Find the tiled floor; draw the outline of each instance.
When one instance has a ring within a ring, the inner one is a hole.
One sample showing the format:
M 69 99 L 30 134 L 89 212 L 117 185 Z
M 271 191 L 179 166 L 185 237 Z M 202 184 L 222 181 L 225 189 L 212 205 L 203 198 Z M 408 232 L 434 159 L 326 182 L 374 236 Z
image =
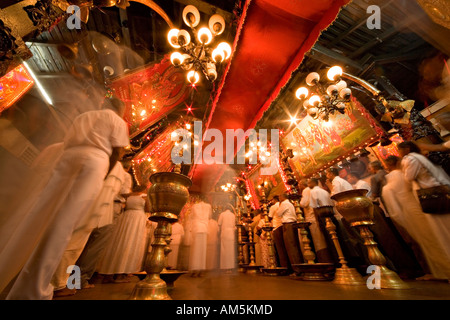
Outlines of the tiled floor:
M 206 274 L 202 277 L 192 277 L 188 274 L 182 275 L 175 283 L 175 287 L 168 291 L 173 300 L 311 300 L 446 300 L 450 300 L 450 283 L 438 281 L 407 281 L 411 288 L 406 290 L 378 289 L 371 290 L 364 286 L 350 286 L 336 285 L 330 282 L 302 281 L 288 276 L 274 277 L 257 274 L 252 275 L 239 273 L 227 274 L 218 272 Z M 134 276 L 130 283 L 96 284 L 94 288 L 81 290 L 71 297 L 57 298 L 57 300 L 127 300 L 139 279 Z

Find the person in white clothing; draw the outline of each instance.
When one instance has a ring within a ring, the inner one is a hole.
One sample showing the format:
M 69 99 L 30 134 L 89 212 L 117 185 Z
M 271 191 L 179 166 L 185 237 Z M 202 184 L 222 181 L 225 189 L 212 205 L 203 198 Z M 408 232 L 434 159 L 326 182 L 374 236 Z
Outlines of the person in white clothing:
M 288 257 L 288 273 L 292 273 L 292 265 L 299 264 L 303 263 L 303 258 L 300 246 L 299 240 L 298 233 L 296 228 L 292 225 L 297 222 L 297 218 L 294 205 L 290 201 L 287 193 L 280 194 L 280 205 L 276 213 L 277 216 L 281 218 L 282 223 L 283 241 L 284 246 Z
M 382 192 L 382 198 L 388 211 L 390 216 L 394 222 L 407 232 L 414 242 L 418 244 L 421 250 L 414 250 L 420 262 L 423 253 L 426 264 L 423 268 L 425 272 L 432 273 L 420 278 L 418 280 L 435 278 L 440 279 L 450 279 L 450 250 L 448 244 L 450 241 L 450 218 L 448 214 L 427 214 L 423 213 L 419 203 L 414 195 L 411 183 L 406 180 L 401 168 L 400 159 L 389 159 L 388 157 L 387 162 L 390 172 L 386 177 L 388 182 Z M 392 165 L 388 164 L 392 161 Z
M 329 193 L 318 186 L 318 179 L 311 179 L 306 182 L 308 187 L 303 190 L 300 205 L 303 209 L 306 221 L 310 223 L 309 228 L 314 245 L 316 255 L 318 262 L 327 262 L 331 261 L 331 257 L 329 255 L 325 238 L 320 228 L 316 217 L 314 213 L 314 208 L 318 207 L 318 202 L 331 203 L 331 200 L 329 196 Z M 322 192 L 326 193 L 327 195 L 323 201 L 322 198 Z
M 207 241 L 208 229 L 208 224 L 209 220 L 212 216 L 212 206 L 206 202 L 206 196 L 202 195 L 200 202 L 193 205 L 191 208 L 190 218 L 191 222 L 191 244 L 189 260 L 189 268 L 192 277 L 201 276 L 203 271 L 206 270 Z
M 105 276 L 104 280 L 111 282 L 130 282 L 126 275 L 143 271 L 144 265 L 144 260 L 147 250 L 148 241 L 149 209 L 150 207 L 146 193 L 146 185 L 135 185 L 131 194 L 127 197 L 125 211 L 118 219 L 116 227 L 110 241 L 98 266 L 98 273 Z
M 353 190 L 353 188 L 351 184 L 347 181 L 339 176 L 339 170 L 336 168 L 331 168 L 327 170 L 326 175 L 327 178 L 329 183 L 329 188 L 331 192 L 331 196 L 340 192 L 351 190 Z
M 219 226 L 218 221 L 211 217 L 208 222 L 207 248 L 206 263 L 206 270 L 215 270 L 219 268 Z
M 218 223 L 220 230 L 220 269 L 230 271 L 236 267 L 236 235 L 235 214 L 230 210 L 234 210 L 229 204 L 226 210 L 219 214 Z
M 170 249 L 172 250 L 168 255 L 168 264 L 167 268 L 170 269 L 177 269 L 178 263 L 178 258 L 179 248 L 182 241 L 182 239 L 184 235 L 184 229 L 182 225 L 177 220 L 176 222 L 172 224 L 172 232 L 170 245 Z
M 398 145 L 400 155 L 402 156 L 402 170 L 406 180 L 410 183 L 416 183 L 418 188 L 428 188 L 443 185 L 450 185 L 450 179 L 449 177 L 442 168 L 435 165 L 420 153 L 420 149 L 412 142 L 406 140 Z
M 102 258 L 105 248 L 110 241 L 115 229 L 117 220 L 123 212 L 126 202 L 125 197 L 132 192 L 132 176 L 125 170 L 129 169 L 130 162 L 124 161 L 122 165 L 124 169 L 123 173 L 124 179 L 119 194 L 114 197 L 112 208 L 113 217 L 109 224 L 105 221 L 105 225 L 99 224 L 90 234 L 88 241 L 76 263 L 75 264 L 81 268 L 81 288 L 91 288 L 95 285 L 89 283 L 95 272 L 99 261 Z
M 350 172 L 347 176 L 347 181 L 352 185 L 354 189 L 364 189 L 368 191 L 369 192 L 365 195 L 368 197 L 372 196 L 371 195 L 371 187 L 369 183 L 363 180 L 361 180 L 361 177 L 359 173 L 354 172 Z
M 118 99 L 105 100 L 104 109 L 86 112 L 78 116 L 73 122 L 65 137 L 64 144 L 64 151 L 38 201 L 33 207 L 27 216 L 23 229 L 17 231 L 7 247 L 2 252 L 0 258 L 0 272 L 3 280 L 11 280 L 22 267 L 6 299 L 51 299 L 53 295 L 53 287 L 50 283 L 52 277 L 70 240 L 72 234 L 76 226 L 89 211 L 101 190 L 105 178 L 109 171 L 113 168 L 119 157 L 121 149 L 129 144 L 128 130 L 127 125 L 122 118 L 124 106 Z M 39 226 L 44 216 L 51 221 L 46 229 L 42 230 Z M 14 273 L 11 273 L 12 263 L 16 269 Z
M 91 208 L 89 214 L 79 222 L 73 233 L 69 243 L 64 253 L 60 263 L 52 279 L 52 284 L 55 288 L 54 297 L 75 294 L 76 288 L 70 289 L 66 287 L 69 276 L 67 269 L 69 266 L 74 265 L 81 254 L 87 242 L 92 231 L 96 228 L 112 223 L 113 217 L 113 205 L 115 196 L 119 194 L 124 180 L 124 171 L 121 162 L 117 162 L 104 181 L 102 189 L 94 204 Z

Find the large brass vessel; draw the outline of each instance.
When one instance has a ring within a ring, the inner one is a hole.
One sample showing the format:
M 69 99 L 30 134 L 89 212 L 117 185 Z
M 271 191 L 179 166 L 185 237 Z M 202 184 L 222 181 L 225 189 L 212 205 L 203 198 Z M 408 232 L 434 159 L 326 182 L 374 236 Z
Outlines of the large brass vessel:
M 150 203 L 150 210 L 151 214 L 149 219 L 158 223 L 154 233 L 154 240 L 152 244 L 152 249 L 146 260 L 145 266 L 145 270 L 147 274 L 146 278 L 138 283 L 131 294 L 130 300 L 169 300 L 171 299 L 167 292 L 167 283 L 161 279 L 160 274 L 164 270 L 166 262 L 166 248 L 167 244 L 166 239 L 170 235 L 169 224 L 177 220 L 180 213 L 189 198 L 188 188 L 191 186 L 192 182 L 188 177 L 176 172 L 162 172 L 153 174 L 150 178 L 151 185 L 148 191 L 148 195 Z
M 358 229 L 361 237 L 364 241 L 364 245 L 367 247 L 369 260 L 376 269 L 376 273 L 378 273 L 378 284 L 380 288 L 395 289 L 408 289 L 409 287 L 396 273 L 385 266 L 387 260 L 378 248 L 377 243 L 374 241 L 372 232 L 370 230 L 369 226 L 374 224 L 373 219 L 373 203 L 366 195 L 368 191 L 364 189 L 356 189 L 338 193 L 332 196 L 331 198 L 336 201 L 336 210 L 349 222 L 350 226 Z

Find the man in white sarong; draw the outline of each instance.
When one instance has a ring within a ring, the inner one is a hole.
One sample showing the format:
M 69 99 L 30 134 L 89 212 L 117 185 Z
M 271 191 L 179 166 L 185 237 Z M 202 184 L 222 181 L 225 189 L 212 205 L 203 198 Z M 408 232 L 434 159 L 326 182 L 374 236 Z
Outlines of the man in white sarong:
M 190 218 L 191 220 L 191 234 L 192 240 L 189 259 L 189 269 L 192 273 L 191 276 L 201 276 L 202 271 L 206 270 L 207 241 L 208 229 L 208 222 L 212 215 L 212 207 L 209 203 L 205 202 L 205 197 L 203 196 L 201 202 L 194 204 L 191 208 Z
M 316 255 L 318 262 L 324 263 L 332 261 L 327 249 L 327 244 L 324 236 L 320 228 L 314 213 L 314 208 L 318 207 L 317 203 L 319 202 L 328 203 L 325 205 L 332 205 L 332 203 L 328 192 L 322 189 L 318 185 L 318 179 L 311 179 L 307 181 L 308 187 L 303 190 L 300 205 L 303 209 L 305 220 L 311 224 L 309 228 L 314 245 Z M 323 196 L 322 190 L 326 195 L 328 196 Z M 314 200 L 311 194 L 314 193 Z
M 236 267 L 236 235 L 235 237 L 236 227 L 235 214 L 228 208 L 220 214 L 218 219 L 218 223 L 220 230 L 220 269 L 230 271 Z
M 172 233 L 171 238 L 170 247 L 172 251 L 168 254 L 168 268 L 173 269 L 177 269 L 178 264 L 178 260 L 179 248 L 182 241 L 182 239 L 184 235 L 184 229 L 182 225 L 178 221 L 172 224 Z
M 128 131 L 127 125 L 118 114 L 123 115 L 124 105 L 118 99 L 106 100 L 102 110 L 89 111 L 82 114 L 75 119 L 64 140 L 64 152 L 54 170 L 50 179 L 41 196 L 28 215 L 27 226 L 31 228 L 14 233 L 14 237 L 24 237 L 10 240 L 11 245 L 4 249 L 0 255 L 0 274 L 4 275 L 5 266 L 12 261 L 23 266 L 6 299 L 51 299 L 53 295 L 53 287 L 50 283 L 53 275 L 69 242 L 74 229 L 89 211 L 96 199 L 102 188 L 105 177 L 117 162 L 121 149 L 129 144 Z M 43 233 L 35 235 L 33 231 L 33 222 L 37 223 L 45 214 L 51 221 Z M 22 253 L 17 260 L 16 252 Z M 27 237 L 31 237 L 31 241 L 26 241 Z
M 89 282 L 94 274 L 99 261 L 102 257 L 106 246 L 114 232 L 117 220 L 122 213 L 125 206 L 126 200 L 124 196 L 131 193 L 133 184 L 131 175 L 127 171 L 123 170 L 124 180 L 119 194 L 114 197 L 112 208 L 113 214 L 112 221 L 108 224 L 109 221 L 105 221 L 104 224 L 100 223 L 91 233 L 87 242 L 80 256 L 75 264 L 81 268 L 81 288 L 89 288 L 93 286 Z M 127 166 L 126 162 L 122 165 Z
M 219 265 L 219 227 L 218 223 L 215 219 L 211 218 L 208 223 L 207 249 L 206 266 L 206 270 L 214 270 L 218 269 Z
M 114 167 L 108 175 L 103 183 L 103 187 L 94 204 L 91 208 L 89 213 L 79 223 L 76 227 L 59 265 L 52 279 L 52 284 L 55 289 L 54 296 L 62 296 L 74 294 L 76 289 L 70 289 L 66 287 L 69 276 L 67 272 L 68 266 L 75 265 L 87 242 L 92 231 L 96 228 L 100 228 L 106 225 L 112 225 L 114 213 L 114 199 L 119 193 L 125 180 L 125 172 L 121 163 L 118 161 Z

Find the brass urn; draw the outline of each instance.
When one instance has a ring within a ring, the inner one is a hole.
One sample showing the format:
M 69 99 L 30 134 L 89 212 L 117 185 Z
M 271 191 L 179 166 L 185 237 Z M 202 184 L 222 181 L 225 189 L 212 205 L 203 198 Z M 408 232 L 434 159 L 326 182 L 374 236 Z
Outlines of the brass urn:
M 365 189 L 356 189 L 352 190 L 341 192 L 330 197 L 336 201 L 335 207 L 340 214 L 349 222 L 352 227 L 356 226 L 360 224 L 372 224 L 373 216 L 373 202 L 365 195 L 369 192 Z
M 368 191 L 364 189 L 357 189 L 346 191 L 335 194 L 331 198 L 336 201 L 336 210 L 349 222 L 352 227 L 358 228 L 361 237 L 368 251 L 368 256 L 369 260 L 375 268 L 375 272 L 372 277 L 375 281 L 375 285 L 379 288 L 396 289 L 406 289 L 410 288 L 396 273 L 385 266 L 387 260 L 378 248 L 377 243 L 374 241 L 372 232 L 370 231 L 369 226 L 374 224 L 373 219 L 373 204 L 371 200 L 365 196 Z
M 157 227 L 154 232 L 154 239 L 152 244 L 152 249 L 145 262 L 145 270 L 147 274 L 146 278 L 137 284 L 132 293 L 130 299 L 135 300 L 169 300 L 171 299 L 167 292 L 167 286 L 166 282 L 162 280 L 160 276 L 166 265 L 167 245 L 166 239 L 171 236 L 171 232 L 170 223 L 177 221 L 180 213 L 189 198 L 188 188 L 191 186 L 192 182 L 187 176 L 180 174 L 178 169 L 174 172 L 162 172 L 153 174 L 150 178 L 151 185 L 148 191 L 148 195 L 150 204 L 150 220 L 158 223 Z
M 165 218 L 171 220 L 176 221 L 182 209 L 188 200 L 189 196 L 188 188 L 191 186 L 192 182 L 188 177 L 182 174 L 171 172 L 161 172 L 153 174 L 150 178 L 151 186 L 149 187 L 148 194 L 150 205 L 150 211 L 151 213 L 150 220 L 154 221 L 158 221 L 158 218 Z

